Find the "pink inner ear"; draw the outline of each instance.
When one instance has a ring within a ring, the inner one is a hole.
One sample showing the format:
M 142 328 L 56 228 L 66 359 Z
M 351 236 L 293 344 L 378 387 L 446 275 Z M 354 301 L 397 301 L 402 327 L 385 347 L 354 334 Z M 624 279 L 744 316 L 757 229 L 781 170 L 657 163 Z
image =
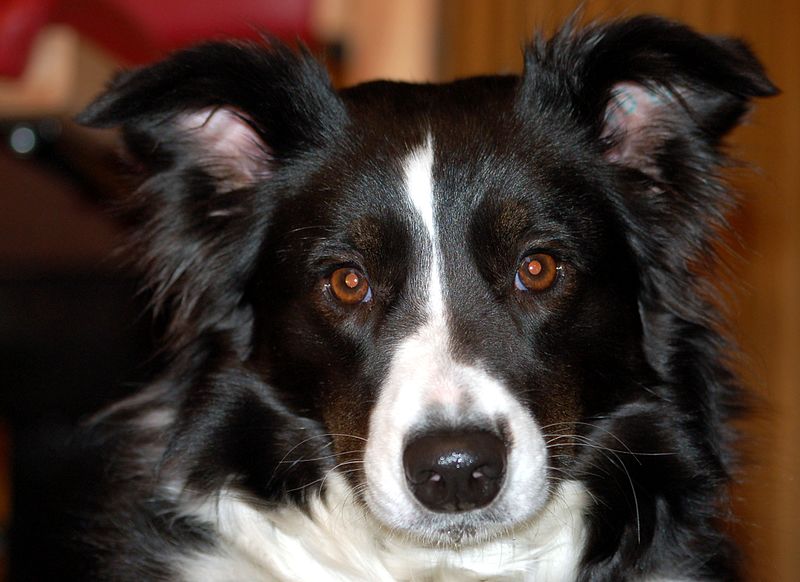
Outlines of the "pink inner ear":
M 649 147 L 657 136 L 648 134 L 654 131 L 658 116 L 666 104 L 666 98 L 638 84 L 623 81 L 612 87 L 611 94 L 605 113 L 605 124 L 601 137 L 610 139 L 613 145 L 606 154 L 607 160 L 614 162 L 641 167 L 646 163 L 645 159 L 651 152 Z
M 222 181 L 222 189 L 227 190 L 247 186 L 269 175 L 270 152 L 251 125 L 244 114 L 229 108 L 220 107 L 216 108 L 206 108 L 195 112 L 182 114 L 175 119 L 179 128 L 185 131 L 185 135 L 198 155 L 198 163 L 208 172 Z

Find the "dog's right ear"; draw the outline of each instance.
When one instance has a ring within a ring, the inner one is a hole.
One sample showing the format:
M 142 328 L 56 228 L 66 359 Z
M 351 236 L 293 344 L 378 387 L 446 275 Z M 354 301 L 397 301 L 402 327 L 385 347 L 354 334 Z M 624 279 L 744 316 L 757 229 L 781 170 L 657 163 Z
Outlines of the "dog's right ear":
M 78 117 L 79 123 L 98 128 L 120 127 L 135 171 L 144 180 L 129 205 L 134 221 L 133 241 L 151 286 L 157 308 L 168 308 L 170 337 L 177 348 L 208 330 L 247 327 L 247 306 L 243 304 L 244 291 L 260 246 L 270 199 L 281 170 L 288 164 L 327 145 L 346 122 L 345 110 L 321 66 L 303 50 L 298 54 L 278 42 L 266 41 L 262 44 L 210 43 L 179 52 L 159 64 L 119 74 L 107 90 Z

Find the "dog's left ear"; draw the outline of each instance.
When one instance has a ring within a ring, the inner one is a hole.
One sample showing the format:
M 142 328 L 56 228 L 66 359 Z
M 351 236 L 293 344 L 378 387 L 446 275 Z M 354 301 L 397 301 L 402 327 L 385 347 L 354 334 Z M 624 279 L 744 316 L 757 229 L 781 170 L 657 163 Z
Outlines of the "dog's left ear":
M 707 164 L 712 165 L 718 161 L 714 154 L 722 138 L 741 121 L 751 98 L 774 95 L 778 91 L 767 77 L 760 63 L 744 43 L 735 39 L 700 35 L 683 25 L 652 16 L 641 17 L 596 25 L 577 32 L 568 24 L 550 43 L 531 46 L 526 53 L 525 93 L 528 99 L 537 99 L 535 93 L 551 95 L 545 99 L 571 100 L 570 106 L 583 126 L 591 128 L 592 136 L 603 144 L 606 158 L 613 163 L 639 170 L 657 181 L 672 181 L 671 171 L 678 171 L 683 164 L 672 165 L 673 159 L 688 153 L 691 163 L 708 150 Z M 564 80 L 559 86 L 560 95 L 553 95 L 552 85 L 543 87 L 554 74 Z

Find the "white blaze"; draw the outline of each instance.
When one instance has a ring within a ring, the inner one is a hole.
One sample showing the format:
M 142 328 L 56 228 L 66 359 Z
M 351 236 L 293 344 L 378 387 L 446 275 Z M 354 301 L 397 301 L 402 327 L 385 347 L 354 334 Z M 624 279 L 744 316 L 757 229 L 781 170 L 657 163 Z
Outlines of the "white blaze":
M 432 172 L 433 164 L 433 145 L 432 140 L 429 135 L 424 146 L 414 151 L 407 159 L 404 167 L 408 196 L 419 215 L 426 229 L 432 249 L 428 282 L 428 308 L 431 315 L 436 318 L 443 317 L 444 313 L 444 305 L 441 278 L 439 270 L 440 260 L 440 252 L 437 236 L 437 228 L 435 222 L 434 199 L 434 189 Z

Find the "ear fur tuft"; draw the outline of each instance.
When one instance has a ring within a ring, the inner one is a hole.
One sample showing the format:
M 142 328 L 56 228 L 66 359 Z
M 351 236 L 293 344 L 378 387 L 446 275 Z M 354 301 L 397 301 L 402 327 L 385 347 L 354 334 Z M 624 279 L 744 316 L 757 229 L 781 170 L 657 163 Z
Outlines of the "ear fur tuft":
M 284 168 L 316 149 L 325 147 L 346 121 L 345 110 L 321 66 L 305 51 L 297 53 L 277 41 L 266 39 L 264 44 L 212 42 L 189 48 L 151 66 L 118 74 L 107 90 L 80 114 L 77 121 L 95 127 L 121 127 L 125 144 L 141 172 L 142 184 L 127 206 L 134 228 L 132 238 L 153 294 L 156 309 L 164 309 L 168 314 L 171 345 L 176 350 L 210 330 L 225 331 L 238 338 L 241 353 L 246 352 L 249 307 L 244 304 L 244 294 L 263 236 L 275 180 Z

